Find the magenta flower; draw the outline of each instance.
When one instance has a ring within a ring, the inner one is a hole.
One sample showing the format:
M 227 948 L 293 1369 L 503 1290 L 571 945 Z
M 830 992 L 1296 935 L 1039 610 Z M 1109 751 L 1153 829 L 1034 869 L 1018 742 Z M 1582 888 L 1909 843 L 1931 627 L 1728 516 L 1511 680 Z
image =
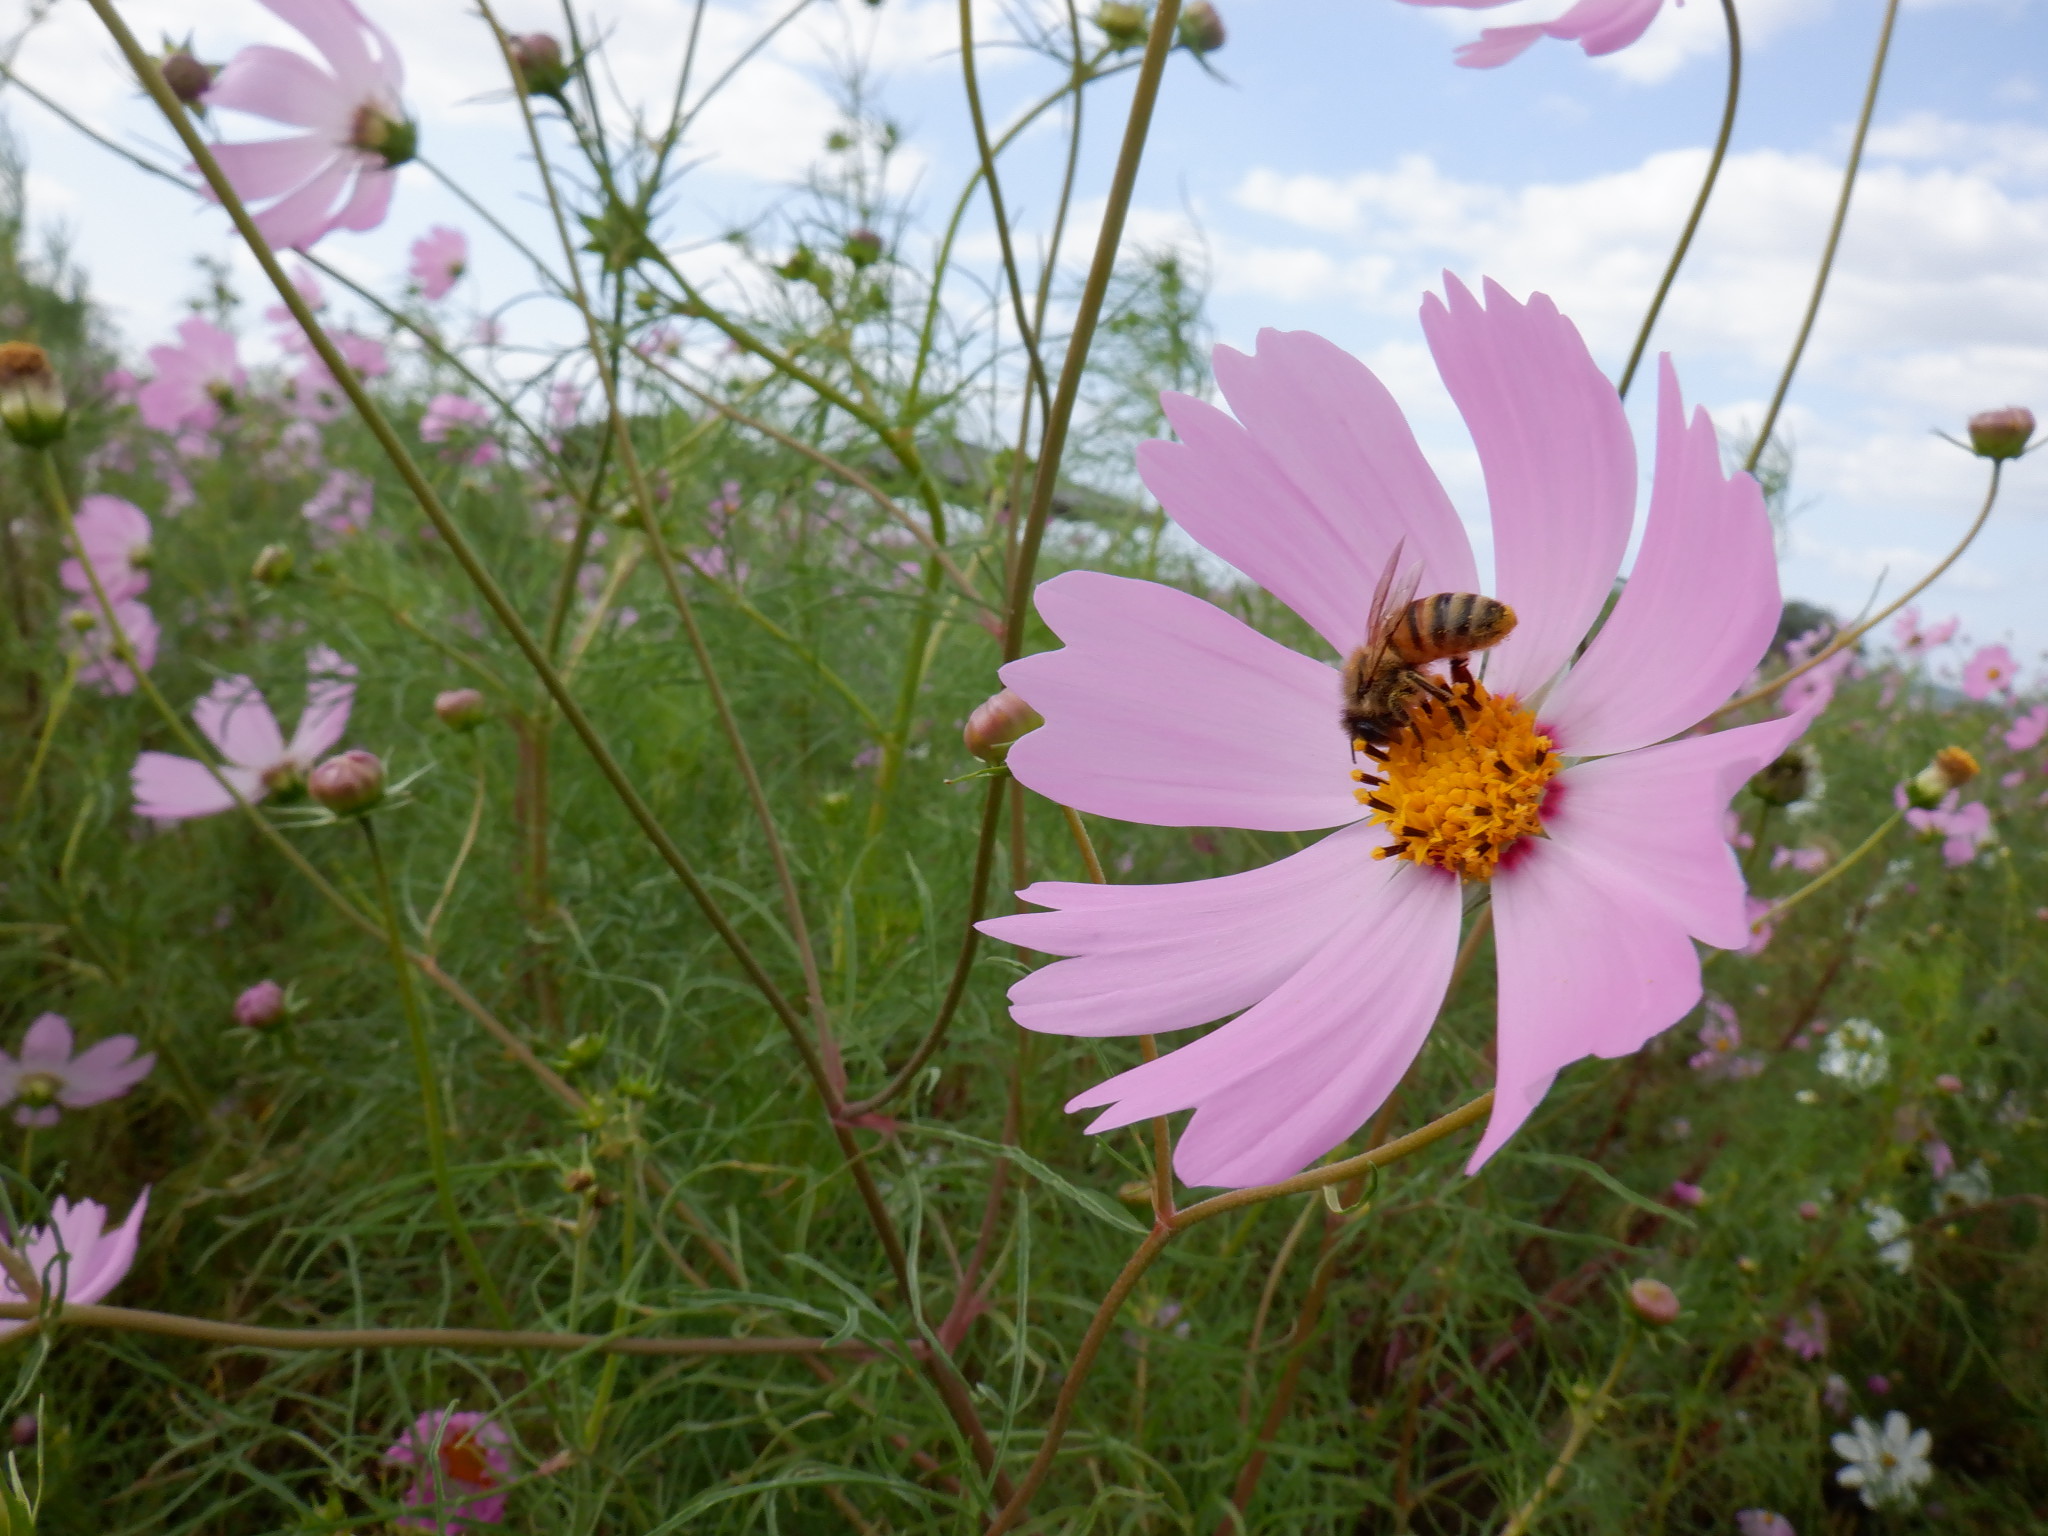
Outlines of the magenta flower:
M 1580 0 L 1552 21 L 1487 28 L 1477 39 L 1457 47 L 1455 61 L 1467 68 L 1492 68 L 1511 62 L 1544 36 L 1578 43 L 1587 56 L 1596 57 L 1619 51 L 1640 39 L 1662 7 L 1662 0 Z M 1490 9 L 1509 0 L 1405 0 L 1411 4 L 1434 6 L 1449 5 L 1464 9 Z
M 125 662 L 118 658 L 113 633 L 96 599 L 87 599 L 63 610 L 65 646 L 79 658 L 80 680 L 105 695 L 126 695 L 136 690 L 138 680 Z M 152 671 L 159 643 L 159 628 L 151 610 L 139 601 L 126 599 L 113 601 L 113 617 L 127 639 L 143 672 Z
M 1968 659 L 1963 668 L 1962 690 L 1969 699 L 1983 701 L 1993 693 L 2010 691 L 2016 664 L 2009 650 L 2003 644 L 1981 648 Z
M 106 1297 L 132 1267 L 150 1194 L 146 1188 L 137 1198 L 121 1227 L 106 1231 L 107 1209 L 91 1199 L 72 1203 L 59 1195 L 52 1204 L 50 1226 L 29 1228 L 17 1247 L 48 1293 L 54 1293 L 71 1305 L 89 1305 Z M 0 1300 L 19 1305 L 27 1300 L 9 1276 L 0 1275 Z M 0 1321 L 0 1339 L 24 1328 L 26 1321 Z
M 241 112 L 308 131 L 266 141 L 215 145 L 214 152 L 233 187 L 244 202 L 268 204 L 254 215 L 260 233 L 275 248 L 307 249 L 333 229 L 368 230 L 380 224 L 388 211 L 397 167 L 415 155 L 418 131 L 402 107 L 403 66 L 389 38 L 349 0 L 261 0 L 312 44 L 327 66 L 324 70 L 298 54 L 264 44 L 245 47 L 224 67 L 205 96 L 207 106 Z
M 462 232 L 450 227 L 436 225 L 411 246 L 410 274 L 426 299 L 436 302 L 446 295 L 466 270 L 468 258 L 467 240 Z
M 272 792 L 299 790 L 316 760 L 328 752 L 344 733 L 352 704 L 356 668 L 322 645 L 309 653 L 307 702 L 290 743 L 286 743 L 273 714 L 252 681 L 240 675 L 222 679 L 192 709 L 194 721 L 222 758 L 221 774 L 247 801 L 256 802 Z M 131 773 L 137 815 L 164 822 L 207 816 L 232 808 L 236 801 L 205 765 L 188 758 L 148 751 L 140 754 Z
M 400 1517 L 399 1526 L 447 1534 L 461 1532 L 467 1523 L 497 1523 L 503 1516 L 507 1497 L 494 1491 L 510 1474 L 509 1435 L 482 1413 L 441 1410 L 425 1411 L 385 1453 L 386 1462 L 417 1469 L 402 1501 L 406 1507 L 431 1513 Z
M 237 394 L 246 387 L 246 375 L 239 362 L 235 339 L 230 332 L 196 315 L 179 324 L 180 346 L 163 345 L 151 348 L 148 355 L 157 373 L 137 391 L 136 402 L 144 425 L 158 431 L 209 430 L 218 423 L 223 407 L 231 405 Z
M 2048 704 L 2041 704 L 2019 716 L 2004 734 L 2003 740 L 2008 749 L 2017 752 L 2029 751 L 2048 736 Z
M 1829 1327 L 1825 1312 L 1816 1304 L 1811 1304 L 1802 1311 L 1795 1313 L 1786 1323 L 1783 1334 L 1784 1346 L 1809 1362 L 1824 1357 L 1829 1343 Z
M 1620 404 L 1572 325 L 1540 294 L 1523 305 L 1489 282 L 1485 307 L 1456 280 L 1421 315 L 1439 369 L 1473 434 L 1491 497 L 1498 597 L 1514 606 L 1520 625 L 1484 659 L 1484 680 L 1458 685 L 1462 723 L 1416 714 L 1388 749 L 1355 757 L 1338 722 L 1340 675 L 1328 661 L 1297 654 L 1202 600 L 1159 584 L 1076 570 L 1038 587 L 1037 609 L 1067 646 L 1004 666 L 1001 679 L 1047 719 L 1011 749 L 1010 768 L 1031 789 L 1088 813 L 1161 825 L 1340 830 L 1299 853 L 1246 873 L 1167 887 L 1039 883 L 1020 894 L 1050 911 L 987 920 L 984 933 L 1067 960 L 1027 975 L 1009 993 L 1018 1023 L 1048 1033 L 1100 1036 L 1174 1031 L 1238 1015 L 1203 1038 L 1082 1093 L 1067 1108 L 1106 1108 L 1094 1131 L 1193 1106 L 1175 1165 L 1189 1185 L 1248 1185 L 1291 1175 L 1350 1136 L 1398 1083 L 1426 1038 L 1450 977 L 1467 882 L 1490 882 L 1499 956 L 1498 1091 L 1475 1169 L 1514 1132 L 1572 1060 L 1631 1053 L 1701 1000 L 1697 939 L 1731 949 L 1749 942 L 1742 875 L 1721 831 L 1731 794 L 1805 728 L 1804 715 L 1673 742 L 1749 676 L 1780 613 L 1770 524 L 1754 481 L 1724 476 L 1711 421 L 1686 415 L 1668 359 L 1662 365 L 1657 473 L 1635 572 L 1602 630 L 1566 671 L 1609 594 L 1635 519 L 1636 454 Z M 1359 645 L 1373 587 L 1397 549 L 1423 565 L 1421 592 L 1480 590 L 1470 542 L 1388 391 L 1364 366 L 1319 336 L 1264 331 L 1254 356 L 1218 348 L 1215 374 L 1237 417 L 1176 394 L 1164 401 L 1180 441 L 1140 447 L 1143 480 L 1190 536 L 1289 603 L 1339 655 Z
M 154 1054 L 135 1055 L 137 1041 L 130 1034 L 108 1037 L 74 1056 L 74 1034 L 62 1016 L 46 1012 L 33 1021 L 25 1034 L 18 1059 L 0 1049 L 0 1104 L 17 1103 L 13 1119 L 19 1126 L 45 1128 L 58 1124 L 62 1109 L 79 1109 L 125 1095 L 153 1069 Z
M 148 588 L 152 530 L 149 517 L 131 503 L 112 495 L 96 494 L 83 497 L 74 521 L 84 560 L 68 559 L 60 565 L 60 583 L 87 603 L 94 601 L 93 587 L 85 566 L 89 564 L 110 601 L 136 598 Z

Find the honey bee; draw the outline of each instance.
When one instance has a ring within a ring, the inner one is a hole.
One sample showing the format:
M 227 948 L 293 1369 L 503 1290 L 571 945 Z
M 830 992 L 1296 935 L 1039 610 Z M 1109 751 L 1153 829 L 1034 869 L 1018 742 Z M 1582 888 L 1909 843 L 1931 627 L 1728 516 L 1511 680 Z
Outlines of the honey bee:
M 1365 643 L 1351 653 L 1344 667 L 1342 724 L 1350 740 L 1363 743 L 1371 756 L 1382 756 L 1375 747 L 1392 740 L 1405 725 L 1410 711 L 1430 699 L 1449 704 L 1454 695 L 1441 681 L 1420 669 L 1440 660 L 1449 660 L 1452 684 L 1470 683 L 1469 654 L 1500 644 L 1517 625 L 1513 609 L 1494 598 L 1472 593 L 1442 593 L 1415 599 L 1421 573 L 1419 563 L 1396 576 L 1403 549 L 1398 543 L 1375 589 L 1367 621 Z

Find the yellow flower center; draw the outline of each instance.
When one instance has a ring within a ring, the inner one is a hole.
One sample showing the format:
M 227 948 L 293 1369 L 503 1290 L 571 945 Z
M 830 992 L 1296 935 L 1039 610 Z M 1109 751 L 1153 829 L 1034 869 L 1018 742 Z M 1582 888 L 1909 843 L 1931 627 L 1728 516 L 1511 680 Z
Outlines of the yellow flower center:
M 1375 759 L 1371 765 L 1353 771 L 1356 798 L 1369 808 L 1369 823 L 1386 826 L 1396 841 L 1374 851 L 1375 858 L 1401 857 L 1477 880 L 1490 880 L 1505 849 L 1522 837 L 1542 834 L 1541 809 L 1547 787 L 1561 765 L 1549 738 L 1539 732 L 1535 718 L 1513 695 L 1495 697 L 1476 681 L 1452 685 L 1450 704 L 1425 700 L 1410 710 L 1404 730 L 1382 748 L 1357 747 Z

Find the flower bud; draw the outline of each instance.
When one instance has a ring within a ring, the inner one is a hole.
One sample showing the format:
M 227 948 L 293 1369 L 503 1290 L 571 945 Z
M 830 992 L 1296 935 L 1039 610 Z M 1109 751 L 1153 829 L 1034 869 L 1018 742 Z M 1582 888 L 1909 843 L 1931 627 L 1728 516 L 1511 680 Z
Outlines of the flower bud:
M 1961 788 L 1978 775 L 1980 767 L 1973 755 L 1963 748 L 1951 745 L 1938 750 L 1932 763 L 1909 781 L 1906 787 L 1906 796 L 1909 804 L 1918 809 L 1933 809 L 1952 791 Z
M 549 34 L 536 32 L 512 37 L 508 40 L 509 51 L 517 67 L 525 93 L 530 96 L 560 98 L 569 81 L 571 72 L 564 60 L 559 42 Z
M 0 342 L 0 423 L 15 442 L 27 447 L 43 447 L 64 437 L 68 423 L 68 408 L 62 386 L 43 348 L 26 341 Z
M 972 712 L 963 731 L 963 739 L 969 752 L 987 763 L 996 764 L 1004 762 L 1011 744 L 1023 735 L 1043 724 L 1043 718 L 1015 693 L 1006 688 L 987 700 Z
M 189 51 L 181 48 L 169 53 L 159 64 L 162 77 L 174 96 L 187 106 L 199 106 L 221 68 L 198 61 Z
M 443 725 L 456 732 L 466 732 L 480 725 L 487 717 L 487 705 L 484 696 L 475 689 L 464 688 L 438 693 L 434 701 L 434 711 Z
M 1179 42 L 1199 57 L 1224 47 L 1227 34 L 1219 14 L 1207 0 L 1193 0 L 1182 9 L 1178 24 Z
M 251 986 L 241 993 L 234 1005 L 234 1015 L 238 1026 L 256 1030 L 267 1029 L 285 1020 L 289 1011 L 284 989 L 273 980 L 266 979 Z
M 268 544 L 260 551 L 251 568 L 251 579 L 266 586 L 277 586 L 288 580 L 293 573 L 295 558 L 291 549 L 283 544 Z
M 880 235 L 869 229 L 861 228 L 850 233 L 843 242 L 842 252 L 856 268 L 865 268 L 880 260 L 884 251 L 884 242 Z
M 1935 1080 L 1935 1086 L 1943 1093 L 1952 1095 L 1961 1093 L 1965 1086 L 1961 1078 L 1957 1075 L 1944 1073 L 1937 1076 Z
M 359 814 L 372 808 L 383 799 L 386 782 L 386 767 L 373 753 L 360 749 L 352 749 L 318 764 L 308 779 L 307 790 L 313 800 L 338 816 Z
M 1995 460 L 2014 459 L 2024 453 L 2037 425 L 2031 410 L 2017 406 L 1975 414 L 1969 419 L 1968 430 L 1971 446 L 1978 455 Z
M 98 615 L 89 608 L 82 606 L 69 609 L 65 617 L 70 628 L 81 635 L 89 633 L 99 625 Z
M 1813 767 L 1806 753 L 1798 746 L 1793 746 L 1751 778 L 1748 786 L 1752 794 L 1767 804 L 1778 807 L 1789 806 L 1805 797 Z
M 33 1446 L 37 1442 L 40 1432 L 39 1418 L 33 1413 L 22 1413 L 13 1421 L 10 1432 L 12 1441 L 16 1446 L 25 1447 Z
M 1143 5 L 1113 1 L 1099 6 L 1093 17 L 1094 24 L 1103 34 L 1110 47 L 1118 53 L 1143 45 L 1147 32 L 1147 16 Z
M 1630 1307 L 1642 1321 L 1654 1327 L 1663 1327 L 1675 1321 L 1680 1311 L 1680 1300 L 1668 1284 L 1652 1278 L 1645 1277 L 1631 1281 L 1626 1295 Z

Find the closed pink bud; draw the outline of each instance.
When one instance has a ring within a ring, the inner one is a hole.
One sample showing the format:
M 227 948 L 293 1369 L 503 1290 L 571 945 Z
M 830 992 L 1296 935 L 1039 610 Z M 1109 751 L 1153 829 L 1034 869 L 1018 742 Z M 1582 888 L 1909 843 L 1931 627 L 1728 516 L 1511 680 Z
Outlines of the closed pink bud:
M 267 1029 L 283 1021 L 288 1011 L 285 990 L 273 980 L 266 979 L 251 986 L 241 993 L 234 1005 L 235 1020 L 242 1027 L 259 1030 Z
M 2003 409 L 1979 413 L 1969 418 L 1968 429 L 1971 445 L 1978 455 L 1995 460 L 2014 459 L 2024 452 L 2035 430 L 2036 421 L 2031 411 L 2023 407 L 2008 407 Z
M 480 691 L 465 688 L 440 692 L 434 700 L 434 711 L 441 722 L 451 730 L 463 732 L 473 729 L 485 720 L 487 713 L 486 701 Z
M 1009 689 L 1004 689 L 976 708 L 970 716 L 963 731 L 963 741 L 971 754 L 989 763 L 1001 763 L 1006 759 L 1009 748 L 1017 739 L 1042 725 L 1044 720 L 1029 704 Z
M 1941 1091 L 1948 1094 L 1956 1094 L 1961 1092 L 1964 1086 L 1963 1081 L 1957 1075 L 1944 1073 L 1935 1078 L 1935 1086 Z
M 318 765 L 308 779 L 307 790 L 312 799 L 331 812 L 344 816 L 358 814 L 374 807 L 383 797 L 386 781 L 385 765 L 373 753 L 360 749 L 351 749 Z
M 519 71 L 526 94 L 533 96 L 559 97 L 570 80 L 570 69 L 564 60 L 559 42 L 547 33 L 533 33 L 510 37 L 508 47 Z
M 1695 1184 L 1682 1180 L 1673 1180 L 1669 1190 L 1669 1198 L 1676 1203 L 1689 1207 L 1696 1208 L 1704 1203 L 1706 1196 L 1703 1188 Z
M 1628 1302 L 1633 1311 L 1645 1322 L 1656 1327 L 1667 1326 L 1679 1316 L 1681 1302 L 1671 1287 L 1662 1281 L 1646 1277 L 1633 1280 L 1628 1287 Z
M 1800 1219 L 1807 1222 L 1811 1222 L 1819 1220 L 1822 1214 L 1822 1208 L 1817 1202 L 1810 1200 L 1801 1202 L 1797 1208 L 1797 1213 Z

